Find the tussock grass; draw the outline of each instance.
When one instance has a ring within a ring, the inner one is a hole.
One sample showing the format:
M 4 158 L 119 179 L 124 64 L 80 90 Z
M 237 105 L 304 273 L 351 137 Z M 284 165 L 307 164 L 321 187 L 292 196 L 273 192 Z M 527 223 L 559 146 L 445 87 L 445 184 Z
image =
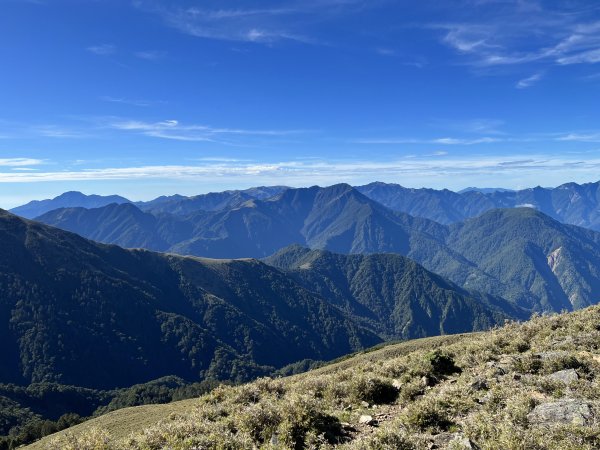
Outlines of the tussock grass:
M 161 419 L 124 434 L 117 424 L 99 418 L 48 438 L 30 448 L 56 450 L 98 450 L 287 449 L 425 449 L 435 444 L 440 448 L 460 448 L 503 449 L 600 449 L 600 306 L 573 313 L 534 318 L 525 324 L 512 323 L 485 333 L 433 338 L 398 344 L 362 354 L 304 374 L 278 379 L 263 378 L 242 386 L 221 386 L 210 393 L 187 403 L 185 409 L 177 411 L 177 403 L 158 406 L 168 411 Z M 530 414 L 538 405 L 566 400 L 582 402 L 587 409 L 585 420 L 534 422 Z M 574 369 L 579 377 L 568 385 L 548 376 L 563 369 Z M 377 422 L 376 426 L 358 423 L 362 414 L 371 415 Z

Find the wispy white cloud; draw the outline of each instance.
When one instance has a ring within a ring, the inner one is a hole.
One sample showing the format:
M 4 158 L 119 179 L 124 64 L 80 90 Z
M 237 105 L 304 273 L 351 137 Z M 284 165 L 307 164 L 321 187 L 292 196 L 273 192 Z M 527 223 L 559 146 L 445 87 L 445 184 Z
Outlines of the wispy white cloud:
M 245 7 L 212 7 L 208 5 L 189 7 L 182 7 L 171 3 L 143 0 L 137 0 L 133 3 L 141 9 L 161 16 L 166 24 L 184 33 L 201 38 L 268 44 L 288 40 L 314 44 L 320 41 L 305 32 L 308 23 L 325 21 L 343 14 L 360 10 L 369 4 L 364 0 L 308 0 L 300 2 L 290 0 L 279 2 L 276 6 L 260 8 Z
M 542 73 L 536 73 L 528 77 L 522 79 L 517 82 L 515 86 L 518 89 L 525 89 L 531 87 L 542 79 L 543 75 Z
M 139 51 L 134 53 L 134 55 L 138 58 L 143 59 L 149 61 L 157 61 L 166 57 L 167 56 L 167 52 L 163 51 L 153 50 L 148 50 L 146 51 Z
M 33 158 L 0 158 L 0 167 L 19 167 L 30 166 L 41 165 L 45 163 L 45 160 Z
M 232 158 L 215 156 L 213 157 L 202 157 L 193 159 L 196 161 L 211 162 L 245 162 L 252 161 L 249 159 Z
M 168 120 L 157 122 L 147 122 L 136 120 L 113 120 L 106 124 L 107 127 L 118 130 L 137 133 L 152 137 L 175 140 L 186 141 L 208 141 L 215 142 L 226 136 L 285 136 L 308 132 L 305 130 L 256 130 L 236 128 L 222 128 L 199 124 L 185 124 L 181 123 L 177 120 Z
M 395 50 L 390 48 L 389 48 L 380 47 L 375 49 L 376 53 L 383 56 L 394 56 L 397 54 Z
M 431 126 L 437 129 L 441 129 L 454 132 L 481 135 L 493 135 L 493 136 L 506 134 L 502 129 L 505 124 L 504 120 L 485 118 L 463 119 L 462 120 L 452 119 L 439 119 L 432 121 Z
M 466 138 L 442 137 L 444 138 L 426 139 L 400 138 L 383 138 L 357 139 L 350 142 L 360 144 L 385 145 L 414 144 L 423 144 L 454 145 L 468 145 L 487 144 L 501 142 L 502 139 L 494 137 Z
M 108 56 L 112 55 L 117 52 L 116 51 L 116 46 L 112 44 L 102 44 L 98 45 L 95 45 L 87 47 L 86 50 L 94 54 L 101 56 Z
M 600 62 L 600 23 L 597 19 L 597 6 L 584 2 L 551 2 L 537 3 L 517 1 L 515 2 L 503 2 L 503 8 L 496 8 L 491 15 L 489 2 L 475 2 L 471 7 L 472 15 L 470 19 L 452 22 L 434 24 L 432 28 L 442 30 L 441 41 L 465 57 L 464 62 L 480 67 L 513 66 L 526 64 L 549 65 L 594 64 Z M 524 3 L 536 6 L 524 8 Z
M 61 139 L 73 139 L 89 137 L 89 134 L 86 133 L 79 130 L 74 129 L 56 125 L 40 125 L 32 127 L 34 133 L 40 136 Z
M 237 146 L 252 146 L 268 142 L 282 142 L 284 137 L 287 142 L 293 136 L 311 134 L 315 134 L 316 130 L 290 129 L 253 129 L 234 127 L 218 127 L 204 124 L 186 123 L 173 119 L 155 122 L 112 116 L 96 117 L 74 116 L 68 118 L 68 123 L 59 125 L 51 124 L 31 124 L 16 122 L 0 121 L 0 135 L 4 135 L 4 129 L 11 131 L 5 138 L 14 140 L 46 138 L 55 139 L 76 139 L 93 138 L 114 139 L 122 137 L 122 133 L 134 134 L 168 140 L 194 142 L 211 142 L 219 144 Z M 158 102 L 109 97 L 100 97 L 103 101 L 133 105 L 142 107 L 149 106 Z
M 157 101 L 138 99 L 132 99 L 120 97 L 106 96 L 100 96 L 100 100 L 111 103 L 116 103 L 129 105 L 143 107 L 148 107 L 156 104 L 165 103 L 161 101 Z
M 600 132 L 594 132 L 590 133 L 569 133 L 558 137 L 555 139 L 559 141 L 582 142 L 600 142 Z
M 340 180 L 352 181 L 368 179 L 373 180 L 410 177 L 445 177 L 448 181 L 457 176 L 528 176 L 532 175 L 548 177 L 567 171 L 573 176 L 580 174 L 592 175 L 600 170 L 600 158 L 592 158 L 580 159 L 574 156 L 557 156 L 537 155 L 494 157 L 490 156 L 452 157 L 440 151 L 435 158 L 403 158 L 383 161 L 361 160 L 300 160 L 277 162 L 248 162 L 238 161 L 222 162 L 214 161 L 191 165 L 165 165 L 73 170 L 49 172 L 15 173 L 6 172 L 0 173 L 0 182 L 10 183 L 29 182 L 125 180 L 163 179 L 196 180 L 206 183 L 213 182 L 226 182 L 281 183 L 287 180 L 288 184 L 308 184 L 312 182 L 336 182 Z

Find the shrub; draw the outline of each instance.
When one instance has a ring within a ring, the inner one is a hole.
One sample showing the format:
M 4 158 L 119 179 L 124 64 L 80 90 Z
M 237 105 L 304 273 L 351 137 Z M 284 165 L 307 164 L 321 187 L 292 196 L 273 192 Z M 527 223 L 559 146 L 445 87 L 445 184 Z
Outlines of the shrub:
M 456 366 L 455 362 L 452 356 L 443 352 L 439 350 L 434 350 L 434 351 L 427 353 L 425 357 L 426 361 L 430 364 L 431 368 L 431 374 L 438 376 L 443 376 L 461 372 L 460 368 Z
M 429 399 L 425 399 L 409 405 L 403 414 L 403 421 L 407 426 L 421 431 L 440 432 L 448 430 L 453 423 L 447 411 L 440 402 Z
M 511 370 L 516 372 L 523 373 L 537 374 L 541 369 L 543 365 L 543 361 L 539 356 L 532 354 L 525 354 L 517 357 L 512 360 L 511 365 Z
M 403 432 L 389 429 L 377 431 L 373 437 L 367 441 L 360 441 L 355 443 L 350 447 L 354 450 L 416 450 L 417 448 Z
M 389 381 L 378 378 L 371 378 L 363 376 L 359 376 L 351 383 L 351 393 L 354 398 L 359 401 L 365 401 L 371 404 L 386 404 L 393 403 L 398 397 L 399 392 Z
M 337 418 L 327 414 L 323 411 L 323 407 L 314 399 L 308 396 L 295 395 L 283 404 L 281 410 L 282 416 L 282 420 L 278 430 L 277 429 L 280 442 L 289 448 L 298 449 L 304 449 L 306 439 L 309 434 L 315 436 L 322 435 L 327 442 L 336 443 L 339 439 L 342 433 L 341 424 Z

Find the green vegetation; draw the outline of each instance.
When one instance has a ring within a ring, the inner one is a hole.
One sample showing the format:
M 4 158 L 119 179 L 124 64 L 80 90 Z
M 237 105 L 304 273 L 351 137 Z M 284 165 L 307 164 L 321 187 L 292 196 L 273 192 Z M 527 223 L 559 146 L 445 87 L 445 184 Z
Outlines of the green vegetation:
M 43 383 L 22 387 L 14 385 L 0 385 L 0 450 L 11 449 L 33 442 L 45 436 L 70 427 L 92 417 L 96 417 L 118 409 L 142 405 L 167 403 L 195 397 L 207 393 L 222 383 L 214 381 L 205 381 L 197 383 L 187 383 L 178 377 L 165 377 L 160 379 L 128 388 L 106 391 Z
M 329 448 L 352 449 L 416 449 L 431 448 L 454 449 L 594 449 L 600 446 L 600 358 L 598 354 L 600 306 L 572 313 L 536 318 L 524 324 L 513 323 L 488 332 L 466 335 L 431 338 L 392 345 L 299 375 L 277 379 L 264 378 L 241 386 L 222 386 L 197 399 L 156 407 L 151 423 L 134 409 L 118 410 L 119 417 L 103 416 L 49 437 L 28 448 L 59 450 L 100 449 L 104 450 L 123 449 L 274 449 Z M 135 423 L 142 424 L 136 432 L 130 433 Z
M 597 303 L 600 291 L 600 233 L 561 223 L 557 219 L 578 224 L 593 223 L 599 226 L 600 217 L 595 209 L 598 183 L 583 186 L 569 185 L 547 192 L 543 189 L 485 194 L 474 192 L 459 194 L 448 191 L 412 190 L 392 185 L 376 185 L 356 189 L 344 184 L 321 188 L 288 189 L 269 199 L 240 201 L 216 211 L 190 210 L 184 215 L 144 212 L 131 204 L 112 205 L 96 209 L 71 208 L 52 211 L 37 219 L 95 240 L 124 246 L 216 258 L 265 257 L 293 244 L 345 254 L 395 253 L 405 255 L 432 271 L 471 291 L 477 291 L 503 298 L 529 311 L 552 312 L 582 308 Z M 493 209 L 527 204 L 538 205 L 548 216 L 532 208 Z M 453 208 L 465 208 L 464 214 L 453 213 Z M 422 216 L 454 224 L 443 225 Z M 429 207 L 431 215 L 423 214 Z M 422 217 L 409 216 L 406 211 Z
M 20 385 L 52 383 L 106 390 L 124 387 L 173 374 L 189 382 L 209 380 L 247 381 L 303 359 L 329 360 L 381 342 L 381 338 L 354 321 L 324 299 L 303 288 L 280 271 L 257 261 L 220 261 L 185 258 L 142 251 L 130 251 L 91 242 L 76 235 L 2 213 L 0 217 L 0 241 L 6 251 L 0 254 L 0 335 L 3 343 L 0 380 Z
M 298 246 L 291 246 L 266 259 L 265 262 L 283 270 L 305 288 L 316 293 L 344 311 L 358 322 L 387 340 L 404 339 L 487 329 L 510 318 L 526 319 L 529 314 L 501 298 L 496 298 L 465 290 L 430 272 L 408 258 L 396 254 L 351 255 L 337 254 L 322 250 L 311 250 Z
M 312 281 L 302 279 L 293 271 L 282 271 L 255 260 L 220 261 L 132 251 L 90 242 L 73 234 L 5 214 L 0 214 L 0 241 L 7 251 L 0 254 L 0 337 L 3 343 L 0 380 L 13 384 L 0 385 L 0 435 L 10 435 L 13 442 L 25 442 L 74 422 L 72 415 L 58 422 L 65 413 L 88 417 L 127 406 L 166 402 L 197 395 L 218 382 L 239 383 L 267 375 L 289 375 L 310 369 L 330 360 L 388 340 L 485 329 L 514 315 L 491 304 L 481 305 L 478 298 L 400 256 L 350 257 L 325 253 L 304 256 L 323 257 Z M 321 289 L 319 283 L 342 282 L 342 278 L 330 281 L 327 273 L 347 272 L 348 298 Z M 392 395 L 381 385 L 373 395 Z M 383 284 L 387 285 L 380 300 L 375 294 Z M 375 273 L 386 273 L 386 279 L 378 280 Z

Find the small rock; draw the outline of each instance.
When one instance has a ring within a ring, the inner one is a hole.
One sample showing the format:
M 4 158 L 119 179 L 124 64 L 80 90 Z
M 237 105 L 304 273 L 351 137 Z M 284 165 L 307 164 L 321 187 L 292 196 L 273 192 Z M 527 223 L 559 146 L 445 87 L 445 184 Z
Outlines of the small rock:
M 364 401 L 361 402 L 361 406 L 363 406 L 365 408 L 369 408 L 370 404 L 368 402 Z
M 537 406 L 527 416 L 530 423 L 547 425 L 559 423 L 568 424 L 585 425 L 591 417 L 590 408 L 588 404 L 582 401 L 573 399 L 561 400 L 556 402 L 544 403 Z
M 545 352 L 542 352 L 536 353 L 532 356 L 539 358 L 544 361 L 549 360 L 570 356 L 569 352 L 563 351 L 549 351 Z
M 279 443 L 278 435 L 276 433 L 272 435 L 270 440 L 270 444 L 274 445 L 278 445 Z
M 399 390 L 401 389 L 403 384 L 399 380 L 395 379 L 394 379 L 392 383 L 392 386 L 397 389 Z
M 435 449 L 444 449 L 448 448 L 469 450 L 474 448 L 470 440 L 461 433 L 455 433 L 445 432 L 437 435 L 433 437 L 433 442 L 430 448 Z
M 484 396 L 478 399 L 477 402 L 480 404 L 485 404 L 489 402 L 493 397 L 491 393 L 489 392 L 487 392 Z
M 507 374 L 509 371 L 508 366 L 504 365 L 498 365 L 498 363 L 494 361 L 490 361 L 486 363 L 487 368 L 493 369 L 493 375 L 496 376 L 501 376 Z
M 370 415 L 361 415 L 359 418 L 359 423 L 361 424 L 365 424 L 371 426 L 372 426 L 376 425 L 377 421 Z
M 423 376 L 421 379 L 421 384 L 425 387 L 431 387 L 435 386 L 437 380 L 433 377 L 427 376 Z
M 487 390 L 489 387 L 486 381 L 481 379 L 478 379 L 475 381 L 470 385 L 471 389 L 475 390 L 476 391 Z
M 555 381 L 561 382 L 567 385 L 571 384 L 572 382 L 576 381 L 580 378 L 577 373 L 574 369 L 564 369 L 566 370 L 557 371 L 547 377 Z

